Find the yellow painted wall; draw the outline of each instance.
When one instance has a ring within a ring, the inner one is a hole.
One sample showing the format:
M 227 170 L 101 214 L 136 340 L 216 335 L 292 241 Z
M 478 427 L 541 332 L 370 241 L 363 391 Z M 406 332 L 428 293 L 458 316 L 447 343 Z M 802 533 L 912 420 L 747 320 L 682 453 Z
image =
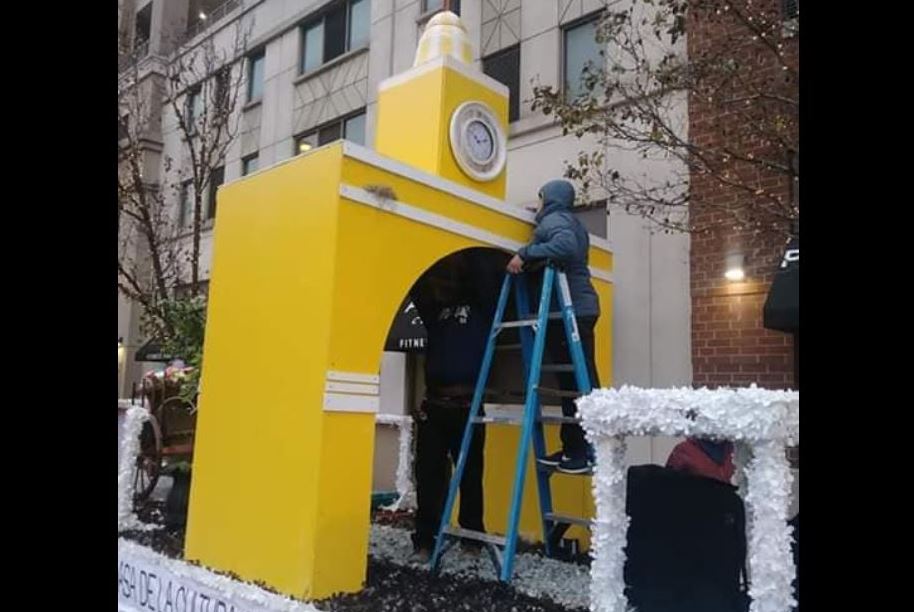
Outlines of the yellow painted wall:
M 330 333 L 327 323 L 333 303 L 327 288 L 333 286 L 338 176 L 340 172 L 341 146 L 319 150 L 220 189 L 205 344 L 206 366 L 203 370 L 185 556 L 253 580 L 260 579 L 285 592 L 300 595 L 309 591 L 309 578 L 315 566 L 314 550 L 308 543 L 316 537 L 323 413 L 321 407 Z

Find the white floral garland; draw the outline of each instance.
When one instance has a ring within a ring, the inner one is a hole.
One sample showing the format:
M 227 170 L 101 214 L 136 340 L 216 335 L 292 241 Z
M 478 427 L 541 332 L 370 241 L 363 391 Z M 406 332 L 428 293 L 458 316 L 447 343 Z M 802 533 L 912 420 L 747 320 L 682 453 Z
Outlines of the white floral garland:
M 592 612 L 624 612 L 630 608 L 624 594 L 625 545 L 629 519 L 625 512 L 624 435 L 660 435 L 727 439 L 751 450 L 752 456 L 745 468 L 749 530 L 750 612 L 788 612 L 795 603 L 792 586 L 795 570 L 790 545 L 791 528 L 787 523 L 792 477 L 785 454 L 785 446 L 799 444 L 799 392 L 758 389 L 754 385 L 747 389 L 643 389 L 625 386 L 620 389 L 598 389 L 577 401 L 583 426 L 596 449 L 597 463 L 592 483 L 597 515 L 592 533 L 591 602 Z
M 416 501 L 415 492 L 411 476 L 413 458 L 412 447 L 412 418 L 405 415 L 384 414 L 379 413 L 375 416 L 377 424 L 394 425 L 398 428 L 399 438 L 398 464 L 396 471 L 396 486 L 398 497 L 391 505 L 381 507 L 383 510 L 392 511 L 416 508 Z
M 140 435 L 143 423 L 150 419 L 150 414 L 146 407 L 140 404 L 131 404 L 126 412 L 121 443 L 121 457 L 118 469 L 118 531 L 130 529 L 151 530 L 159 527 L 144 523 L 139 520 L 134 511 L 133 505 L 134 489 L 134 473 L 136 466 L 136 461 L 140 448 Z

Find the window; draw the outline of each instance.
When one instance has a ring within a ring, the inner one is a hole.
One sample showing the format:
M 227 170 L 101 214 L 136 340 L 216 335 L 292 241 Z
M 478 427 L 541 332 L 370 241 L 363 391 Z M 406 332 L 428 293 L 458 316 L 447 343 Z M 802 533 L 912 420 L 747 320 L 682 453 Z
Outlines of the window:
M 123 114 L 119 116 L 118 125 L 118 147 L 126 147 L 129 143 L 129 114 Z
M 484 73 L 509 87 L 509 121 L 516 121 L 519 117 L 520 57 L 520 44 L 506 49 L 482 59 Z
M 315 69 L 348 51 L 360 48 L 369 43 L 370 27 L 370 0 L 348 0 L 332 5 L 331 9 L 318 18 L 307 23 L 302 28 L 302 41 L 299 71 L 302 75 Z
M 323 20 L 310 26 L 304 30 L 304 38 L 302 62 L 300 72 L 305 73 L 315 69 L 321 65 L 323 61 L 323 50 L 324 27 Z
M 365 130 L 366 116 L 364 112 L 363 112 L 346 120 L 344 126 L 344 137 L 345 139 L 360 145 L 365 145 Z
M 350 6 L 350 22 L 348 34 L 348 49 L 356 49 L 369 43 L 370 31 L 370 0 L 354 0 Z
M 423 0 L 422 9 L 423 7 L 423 14 L 431 11 L 442 11 L 445 7 L 445 0 Z M 460 0 L 451 0 L 449 10 L 460 16 Z
M 202 88 L 198 85 L 187 94 L 185 112 L 185 119 L 187 123 L 187 127 L 190 134 L 196 134 L 198 130 L 198 122 L 204 113 L 204 100 L 202 92 Z
M 608 231 L 607 214 L 607 200 L 599 200 L 586 205 L 579 206 L 575 206 L 572 211 L 581 222 L 588 233 L 603 238 L 607 238 Z
M 151 18 L 152 4 L 151 2 L 136 13 L 135 22 L 134 49 L 138 51 L 138 55 L 145 55 L 148 50 L 148 43 L 151 33 Z
M 191 225 L 192 221 L 192 207 L 193 209 L 192 195 L 193 189 L 191 180 L 182 182 L 180 190 L 180 196 L 178 220 L 178 226 L 180 230 Z
M 788 38 L 798 35 L 799 30 L 799 0 L 781 0 L 781 15 L 783 23 L 782 36 Z
M 259 155 L 255 153 L 246 157 L 242 159 L 242 176 L 245 176 L 249 174 L 258 170 L 259 166 Z
M 229 92 L 231 75 L 229 68 L 223 68 L 215 75 L 214 107 L 216 111 L 222 114 L 227 112 L 229 104 Z
M 210 177 L 209 196 L 207 202 L 206 219 L 214 219 L 216 212 L 216 198 L 218 189 L 224 182 L 224 167 L 220 166 L 212 170 Z
M 265 52 L 261 51 L 248 57 L 248 72 L 247 95 L 247 101 L 250 102 L 261 99 L 263 92 L 263 84 L 264 70 Z
M 365 129 L 366 117 L 365 112 L 361 111 L 357 114 L 342 118 L 302 134 L 295 138 L 293 155 L 301 154 L 315 147 L 324 145 L 342 138 L 358 144 L 365 145 Z
M 784 20 L 797 19 L 799 15 L 799 0 L 781 0 L 782 14 Z
M 570 99 L 576 98 L 587 92 L 582 78 L 587 67 L 594 69 L 601 69 L 603 64 L 601 44 L 597 42 L 596 37 L 599 15 L 595 15 L 583 22 L 572 25 L 564 30 L 564 89 L 566 96 Z
M 293 155 L 297 155 L 308 151 L 317 146 L 317 132 L 312 132 L 307 134 L 302 135 L 295 138 Z

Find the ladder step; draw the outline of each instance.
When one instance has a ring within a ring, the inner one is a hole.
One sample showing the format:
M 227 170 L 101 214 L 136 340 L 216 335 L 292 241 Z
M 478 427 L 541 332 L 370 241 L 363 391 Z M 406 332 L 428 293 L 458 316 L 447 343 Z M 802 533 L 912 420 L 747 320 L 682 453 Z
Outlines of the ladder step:
M 536 389 L 538 393 L 555 397 L 566 398 L 580 398 L 583 394 L 579 391 L 566 391 L 545 387 L 537 386 Z
M 541 371 L 546 372 L 573 372 L 574 368 L 573 364 L 543 364 L 541 367 Z
M 459 527 L 449 526 L 444 529 L 444 533 L 451 536 L 483 542 L 500 546 L 505 546 L 506 542 L 506 538 L 501 536 L 466 529 Z
M 498 325 L 498 329 L 513 328 L 518 327 L 531 326 L 538 323 L 538 320 L 534 318 L 535 319 L 524 319 L 504 322 Z
M 495 350 L 501 351 L 518 350 L 522 349 L 522 344 L 519 343 L 515 344 L 503 344 L 495 346 Z
M 523 421 L 522 417 L 500 416 L 485 416 L 483 417 L 475 417 L 472 419 L 473 423 L 482 424 L 494 424 L 517 425 L 521 424 Z
M 578 417 L 570 417 L 554 415 L 543 415 L 540 419 L 541 422 L 547 424 L 580 424 L 582 420 Z
M 575 524 L 590 528 L 593 524 L 593 520 L 580 517 L 557 514 L 558 513 L 545 513 L 544 518 L 549 521 L 556 523 Z
M 472 421 L 477 424 L 494 424 L 519 425 L 523 423 L 523 415 L 516 416 L 492 416 L 474 417 Z M 569 417 L 554 415 L 543 415 L 538 420 L 545 424 L 580 424 L 581 420 L 577 417 Z
M 538 322 L 538 318 L 527 318 L 518 320 L 502 322 L 497 328 L 499 329 L 518 327 L 531 326 Z M 548 315 L 548 319 L 553 320 L 562 319 L 562 312 L 550 312 Z

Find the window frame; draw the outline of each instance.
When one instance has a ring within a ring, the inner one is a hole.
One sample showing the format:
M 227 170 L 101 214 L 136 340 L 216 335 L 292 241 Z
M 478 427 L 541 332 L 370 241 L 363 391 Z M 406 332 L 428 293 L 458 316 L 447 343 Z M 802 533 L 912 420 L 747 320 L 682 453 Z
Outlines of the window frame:
M 216 199 L 218 188 L 225 183 L 225 166 L 221 165 L 212 169 L 210 173 L 210 177 L 207 196 L 207 204 L 204 216 L 204 220 L 208 222 L 214 219 L 216 215 Z M 212 179 L 218 174 L 221 179 L 217 182 Z
M 253 172 L 257 172 L 259 169 L 259 151 L 253 153 L 246 156 L 242 157 L 241 162 L 241 176 L 247 176 Z M 257 162 L 257 167 L 252 170 L 247 165 L 252 161 Z
M 264 87 L 264 81 L 263 77 L 265 68 L 266 51 L 264 47 L 247 55 L 246 86 L 246 104 L 252 104 L 262 100 Z M 253 93 L 255 61 L 259 60 L 263 62 L 264 70 L 261 70 L 261 76 L 259 88 L 260 90 L 258 95 L 254 97 Z
M 566 100 L 569 93 L 568 64 L 568 55 L 567 51 L 569 31 L 593 23 L 599 23 L 600 19 L 604 16 L 604 8 L 575 19 L 561 26 L 560 70 L 560 83 L 562 95 Z M 605 48 L 600 49 L 605 65 Z M 599 47 L 599 42 L 595 41 Z
M 446 9 L 444 7 L 445 2 L 442 0 L 442 8 L 428 8 L 428 0 L 422 0 L 421 5 L 421 14 L 425 15 L 430 13 L 435 14 Z M 452 0 L 451 4 L 457 4 L 448 9 L 460 16 L 461 12 L 461 5 L 460 0 Z
M 499 81 L 509 89 L 508 120 L 510 124 L 520 119 L 520 98 L 521 76 L 521 45 L 519 41 L 518 43 L 499 50 L 481 59 L 483 73 L 492 78 Z M 510 85 L 503 82 L 486 72 L 486 63 L 493 60 L 498 59 L 514 51 L 517 53 L 517 71 L 516 80 L 517 86 L 516 91 L 512 92 Z
M 317 14 L 303 21 L 298 27 L 299 36 L 298 75 L 301 76 L 321 70 L 325 65 L 347 54 L 370 46 L 371 9 L 371 0 L 339 0 L 326 6 Z M 345 12 L 344 19 L 343 50 L 330 59 L 326 58 L 327 33 L 326 28 L 326 20 L 329 15 L 341 9 Z M 352 5 L 358 1 L 368 2 L 368 21 L 367 25 L 369 34 L 364 43 L 354 47 L 352 45 Z M 321 59 L 315 66 L 306 69 L 307 32 L 318 24 L 322 28 L 321 41 L 320 45 Z
M 352 119 L 361 115 L 365 116 L 365 135 L 367 138 L 367 106 L 339 117 L 299 133 L 293 137 L 293 157 L 308 152 L 299 150 L 300 143 L 305 140 L 313 137 L 313 143 L 310 150 L 329 144 L 338 140 L 348 140 L 346 137 L 346 123 Z M 339 126 L 339 137 L 321 144 L 319 138 L 320 131 Z

